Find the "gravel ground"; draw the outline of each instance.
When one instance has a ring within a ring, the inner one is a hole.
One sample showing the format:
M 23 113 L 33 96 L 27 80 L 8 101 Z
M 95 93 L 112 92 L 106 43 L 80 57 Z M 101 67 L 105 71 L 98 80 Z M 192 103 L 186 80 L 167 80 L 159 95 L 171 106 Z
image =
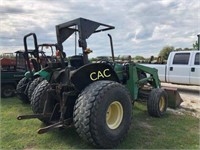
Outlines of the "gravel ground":
M 168 87 L 174 87 L 178 89 L 180 95 L 183 100 L 183 101 L 180 106 L 181 107 L 175 110 L 171 109 L 168 109 L 173 112 L 181 114 L 187 112 L 185 113 L 189 113 L 194 116 L 200 118 L 200 86 L 194 86 L 184 85 L 180 85 L 168 83 L 163 83 L 160 85 Z

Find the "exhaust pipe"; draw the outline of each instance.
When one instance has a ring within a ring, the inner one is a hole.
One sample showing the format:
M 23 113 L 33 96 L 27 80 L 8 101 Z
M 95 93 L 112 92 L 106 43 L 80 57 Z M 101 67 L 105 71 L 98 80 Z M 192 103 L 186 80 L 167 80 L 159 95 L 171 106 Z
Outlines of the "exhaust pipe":
M 110 40 L 110 44 L 111 48 L 112 58 L 113 62 L 115 62 L 114 53 L 113 44 L 112 37 L 109 33 L 108 35 Z
M 198 39 L 198 50 L 200 50 L 200 34 L 197 35 Z

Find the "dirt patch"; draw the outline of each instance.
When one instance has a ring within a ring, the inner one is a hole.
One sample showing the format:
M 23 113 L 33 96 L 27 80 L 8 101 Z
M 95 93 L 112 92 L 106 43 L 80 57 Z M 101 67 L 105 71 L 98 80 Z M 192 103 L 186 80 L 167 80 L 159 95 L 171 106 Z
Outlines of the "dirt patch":
M 163 83 L 160 85 L 168 87 L 174 87 L 178 89 L 180 95 L 183 100 L 183 101 L 180 106 L 180 108 L 175 110 L 169 109 L 170 111 L 181 114 L 182 113 L 188 113 L 192 115 L 193 116 L 200 118 L 200 86 L 194 86 L 184 85 L 180 85 L 167 83 Z
M 153 127 L 146 122 L 142 122 L 142 120 L 139 124 L 139 126 L 143 128 L 152 129 L 152 128 Z
M 22 150 L 34 150 L 34 148 L 32 147 L 28 147 L 24 149 Z

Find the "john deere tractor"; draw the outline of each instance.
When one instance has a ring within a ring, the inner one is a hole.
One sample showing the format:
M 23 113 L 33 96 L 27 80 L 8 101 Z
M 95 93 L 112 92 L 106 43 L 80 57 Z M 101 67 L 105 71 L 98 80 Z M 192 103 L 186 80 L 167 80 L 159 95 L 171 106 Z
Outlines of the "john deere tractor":
M 61 65 L 60 60 L 58 60 L 54 54 L 57 48 L 57 45 L 55 44 L 42 44 L 38 45 L 36 33 L 31 33 L 24 36 L 24 47 L 25 49 L 24 54 L 24 58 L 28 67 L 29 72 L 26 72 L 24 78 L 21 79 L 18 84 L 16 89 L 18 97 L 25 103 L 30 103 L 30 100 L 33 92 L 35 88 L 41 81 L 45 80 L 49 80 L 50 78 L 51 73 L 52 73 L 54 68 L 56 68 L 56 69 Z M 32 37 L 31 36 L 33 37 L 34 45 L 34 49 L 29 49 L 28 46 L 27 41 L 28 37 Z M 46 55 L 44 49 L 50 49 L 50 56 Z
M 26 115 L 18 116 L 18 120 L 26 119 L 37 118 L 47 125 L 47 126 L 38 130 L 39 134 L 45 133 L 56 128 L 65 128 L 73 126 L 75 127 L 78 134 L 86 141 L 100 148 L 114 148 L 122 141 L 128 132 L 132 121 L 132 107 L 135 101 L 145 97 L 147 100 L 147 107 L 149 115 L 156 117 L 162 117 L 165 113 L 168 106 L 168 93 L 163 89 L 161 89 L 160 83 L 156 69 L 151 68 L 136 64 L 130 61 L 125 63 L 117 63 L 114 59 L 114 54 L 112 41 L 112 37 L 108 34 L 110 39 L 111 47 L 112 61 L 107 61 L 103 60 L 98 63 L 90 63 L 88 60 L 88 54 L 92 51 L 87 47 L 87 43 L 86 41 L 92 34 L 113 29 L 113 26 L 108 25 L 82 18 L 79 18 L 56 26 L 57 40 L 59 49 L 62 53 L 63 47 L 63 42 L 76 32 L 79 34 L 78 46 L 82 48 L 82 55 L 76 55 L 71 57 L 68 62 L 68 65 L 60 70 L 54 71 L 48 82 L 45 80 L 38 84 L 32 95 L 31 102 L 32 109 L 34 113 L 33 115 Z

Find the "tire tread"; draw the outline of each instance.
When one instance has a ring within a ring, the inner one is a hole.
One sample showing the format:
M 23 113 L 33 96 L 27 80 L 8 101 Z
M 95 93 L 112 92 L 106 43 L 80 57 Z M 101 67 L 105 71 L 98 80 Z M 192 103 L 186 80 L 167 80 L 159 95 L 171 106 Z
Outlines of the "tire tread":
M 107 148 L 106 146 L 104 147 L 103 143 L 104 139 L 100 139 L 98 135 L 97 128 L 98 120 L 96 112 L 97 108 L 98 109 L 100 101 L 96 101 L 96 99 L 101 99 L 104 95 L 104 91 L 107 91 L 112 89 L 113 87 L 120 86 L 123 91 L 129 96 L 130 96 L 129 92 L 120 84 L 116 82 L 110 81 L 98 81 L 91 84 L 82 91 L 75 103 L 74 110 L 74 114 L 73 119 L 74 117 L 74 123 L 76 130 L 80 136 L 80 137 L 98 147 Z M 113 148 L 121 142 L 125 136 L 127 134 L 128 130 L 127 131 L 118 143 L 113 143 L 107 147 L 112 148 Z M 84 115 L 80 114 L 84 113 Z

